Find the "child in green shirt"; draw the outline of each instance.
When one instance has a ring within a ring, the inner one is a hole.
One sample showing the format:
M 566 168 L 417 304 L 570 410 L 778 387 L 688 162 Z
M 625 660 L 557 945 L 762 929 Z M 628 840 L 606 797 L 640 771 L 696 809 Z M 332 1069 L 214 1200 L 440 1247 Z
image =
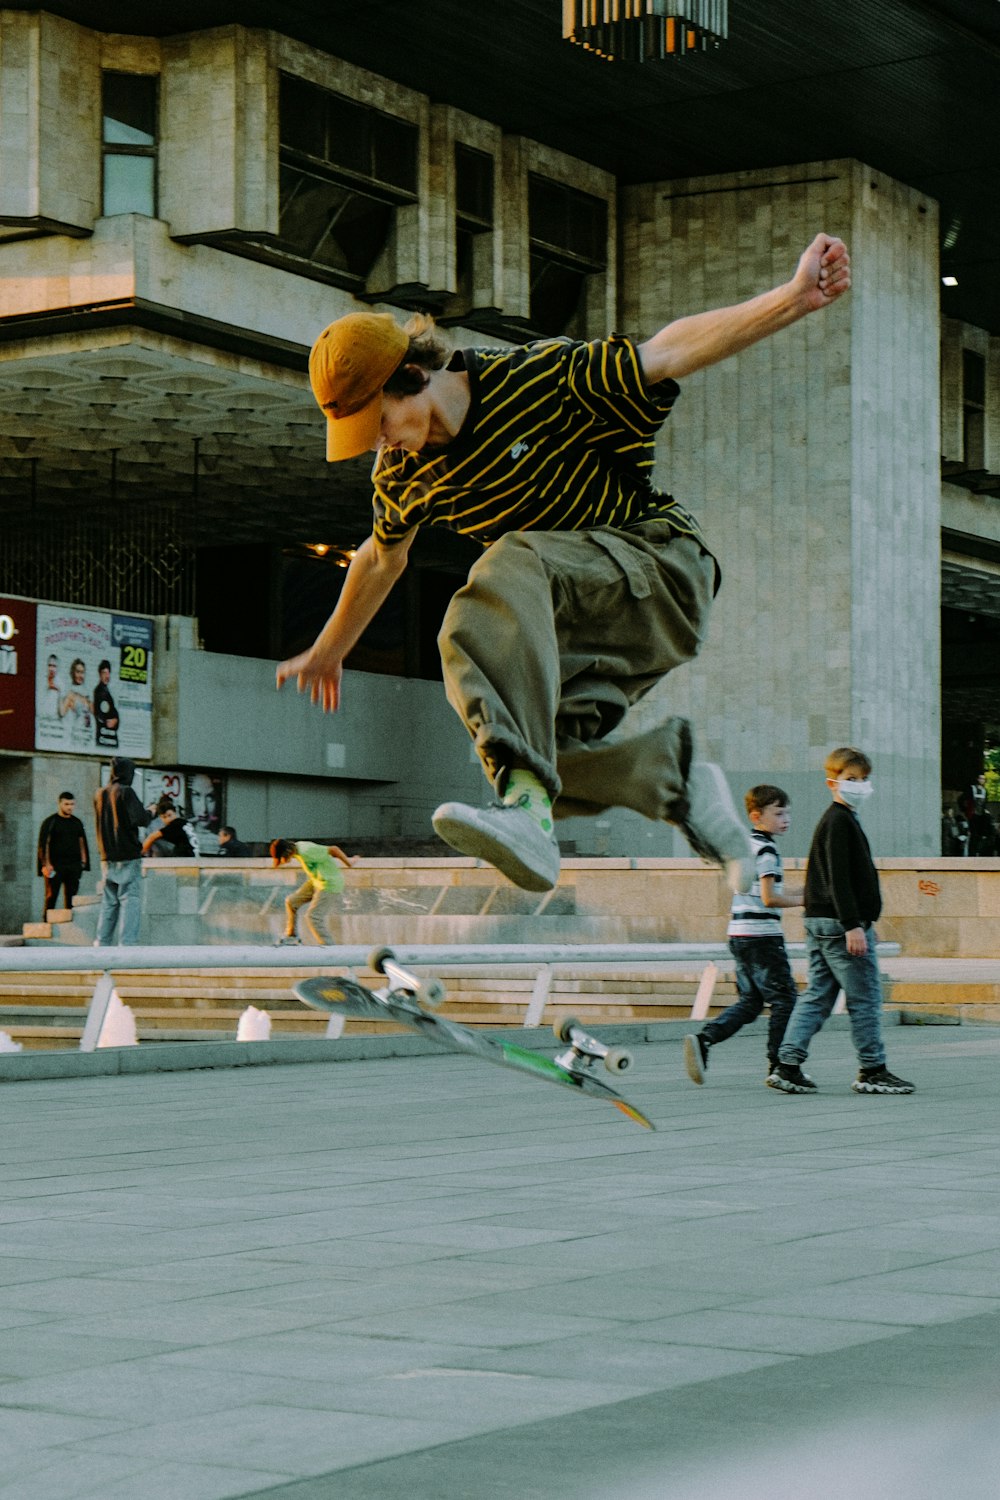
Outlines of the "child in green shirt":
M 305 920 L 309 932 L 315 944 L 324 945 L 329 941 L 325 925 L 332 912 L 332 898 L 344 889 L 344 877 L 338 864 L 352 868 L 357 862 L 357 857 L 348 857 L 338 846 L 326 846 L 303 840 L 276 839 L 269 845 L 274 865 L 279 868 L 295 859 L 302 867 L 306 876 L 305 882 L 286 898 L 286 932 L 279 944 L 300 943 L 296 930 L 298 911 L 307 905 Z

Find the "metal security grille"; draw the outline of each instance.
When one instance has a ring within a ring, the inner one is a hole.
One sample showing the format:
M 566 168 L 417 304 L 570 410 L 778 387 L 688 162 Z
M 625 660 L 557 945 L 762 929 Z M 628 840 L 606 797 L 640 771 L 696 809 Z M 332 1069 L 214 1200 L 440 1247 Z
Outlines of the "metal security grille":
M 46 599 L 123 612 L 190 615 L 196 614 L 194 550 L 181 539 L 175 511 L 144 508 L 138 515 L 126 513 L 106 523 L 62 513 L 45 526 L 7 522 L 0 533 L 0 578 L 5 592 L 32 598 Z

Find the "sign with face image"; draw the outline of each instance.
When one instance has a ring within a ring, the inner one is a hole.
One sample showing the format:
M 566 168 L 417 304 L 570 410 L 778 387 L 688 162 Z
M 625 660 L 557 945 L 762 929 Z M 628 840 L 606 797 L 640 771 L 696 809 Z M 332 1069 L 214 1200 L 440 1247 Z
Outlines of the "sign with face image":
M 35 663 L 35 749 L 83 754 L 116 753 L 135 759 L 148 759 L 152 752 L 152 704 L 153 620 L 41 603 L 37 607 Z

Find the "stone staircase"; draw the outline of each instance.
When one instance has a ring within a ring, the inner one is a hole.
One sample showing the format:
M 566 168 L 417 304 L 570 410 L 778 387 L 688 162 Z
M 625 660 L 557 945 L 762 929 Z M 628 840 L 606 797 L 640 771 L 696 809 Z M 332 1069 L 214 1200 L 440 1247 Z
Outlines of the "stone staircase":
M 732 966 L 721 943 L 729 899 L 719 874 L 693 860 L 566 859 L 556 890 L 540 895 L 519 891 L 478 862 L 449 856 L 400 860 L 368 858 L 352 871 L 330 934 L 334 942 L 359 947 L 430 944 L 481 949 L 484 964 L 438 970 L 450 993 L 443 1013 L 474 1027 L 522 1026 L 535 989 L 538 966 L 489 964 L 490 949 L 516 943 L 563 947 L 584 944 L 713 944 L 719 957 L 712 1013 L 733 1000 Z M 883 959 L 887 1006 L 919 1016 L 1000 1022 L 1000 957 L 964 957 L 962 951 L 991 955 L 997 946 L 995 912 L 1000 906 L 1000 861 L 975 861 L 990 870 L 970 871 L 970 861 L 936 861 L 928 874 L 923 865 L 888 861 L 880 865 L 888 903 L 879 936 L 902 946 L 902 956 Z M 284 896 L 298 881 L 297 871 L 274 870 L 267 861 L 156 861 L 143 867 L 143 942 L 161 946 L 269 943 L 282 931 Z M 135 1012 L 140 1042 L 234 1039 L 239 1016 L 249 1004 L 270 1014 L 273 1035 L 323 1035 L 327 1019 L 300 1006 L 290 994 L 297 971 L 235 968 L 121 973 L 113 977 L 119 997 Z M 79 970 L 63 973 L 0 971 L 0 1027 L 27 1048 L 77 1048 L 97 975 L 87 965 L 96 930 L 99 896 L 78 896 L 72 911 L 49 911 L 46 922 L 25 924 L 23 936 L 1 942 L 79 948 Z M 553 970 L 541 1024 L 571 1012 L 587 1024 L 687 1019 L 702 976 L 703 962 L 557 965 Z M 791 944 L 803 941 L 800 916 L 790 911 L 785 926 Z M 355 976 L 373 987 L 381 981 L 363 971 Z M 805 965 L 800 958 L 793 965 L 801 984 Z
M 271 1016 L 272 1036 L 324 1035 L 328 1017 L 301 1005 L 291 994 L 292 984 L 317 970 L 247 969 L 241 970 L 183 970 L 125 971 L 111 975 L 117 995 L 135 1014 L 139 1042 L 235 1039 L 239 1016 L 249 1004 Z M 690 965 L 600 965 L 560 966 L 554 971 L 540 1022 L 545 1027 L 564 1015 L 574 1014 L 584 1023 L 682 1020 L 689 1015 L 702 971 Z M 79 971 L 0 973 L 0 1028 L 29 1050 L 78 1047 L 97 974 L 82 967 Z M 466 1025 L 485 1028 L 522 1027 L 533 995 L 539 965 L 497 965 L 493 967 L 439 966 L 435 970 L 449 994 L 439 1013 Z M 388 1024 L 348 1020 L 344 1034 L 405 1029 Z M 332 965 L 329 973 L 347 973 L 372 989 L 385 982 L 372 971 L 347 971 Z M 736 995 L 731 976 L 720 976 L 714 997 L 722 1007 Z
M 134 1012 L 140 1043 L 234 1040 L 240 1015 L 249 1004 L 270 1015 L 273 1036 L 324 1036 L 328 1018 L 301 1005 L 291 994 L 292 984 L 317 970 L 231 969 L 123 971 L 111 976 L 120 999 Z M 561 964 L 553 966 L 539 1024 L 547 1026 L 572 1013 L 586 1025 L 688 1020 L 705 966 L 680 961 L 654 964 Z M 888 958 L 881 963 L 886 982 L 886 1009 L 906 1012 L 912 1021 L 960 1020 L 1000 1023 L 1000 963 L 989 961 L 943 961 Z M 0 972 L 0 1028 L 28 1050 L 78 1048 L 97 975 L 83 961 L 79 972 Z M 433 969 L 448 991 L 440 1013 L 469 1026 L 493 1029 L 523 1026 L 535 991 L 539 965 L 486 964 L 438 966 Z M 736 998 L 731 962 L 720 960 L 710 1011 L 714 1015 Z M 345 1034 L 402 1029 L 383 1022 L 348 1021 Z M 348 971 L 331 963 L 330 973 L 348 973 L 371 988 L 384 982 L 371 970 Z M 805 963 L 798 958 L 793 965 L 800 987 L 804 982 Z

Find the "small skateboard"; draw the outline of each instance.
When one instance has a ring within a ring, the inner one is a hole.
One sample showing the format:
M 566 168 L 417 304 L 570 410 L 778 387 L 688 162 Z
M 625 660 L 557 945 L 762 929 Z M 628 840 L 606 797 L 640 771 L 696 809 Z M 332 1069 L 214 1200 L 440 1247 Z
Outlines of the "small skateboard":
M 471 1055 L 610 1102 L 626 1116 L 650 1131 L 656 1128 L 645 1115 L 594 1074 L 598 1062 L 615 1075 L 632 1066 L 632 1055 L 623 1049 L 609 1047 L 587 1034 L 574 1018 L 566 1018 L 553 1027 L 558 1040 L 567 1044 L 565 1052 L 554 1058 L 476 1032 L 432 1012 L 445 999 L 445 988 L 436 978 L 421 979 L 397 963 L 391 949 L 374 950 L 368 965 L 388 981 L 384 989 L 371 991 L 348 977 L 319 976 L 295 983 L 293 994 L 307 1005 L 333 1015 L 400 1022 L 445 1050 Z

